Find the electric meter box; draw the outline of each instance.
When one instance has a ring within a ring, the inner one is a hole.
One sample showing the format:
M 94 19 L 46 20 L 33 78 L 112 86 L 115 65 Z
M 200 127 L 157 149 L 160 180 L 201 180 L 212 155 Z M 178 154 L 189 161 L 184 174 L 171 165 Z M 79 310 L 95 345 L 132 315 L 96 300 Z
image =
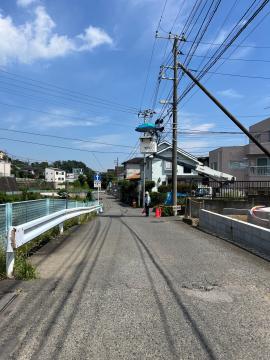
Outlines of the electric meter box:
M 140 138 L 140 152 L 143 154 L 149 154 L 156 153 L 157 151 L 157 144 L 156 140 L 152 137 L 147 137 L 145 136 Z

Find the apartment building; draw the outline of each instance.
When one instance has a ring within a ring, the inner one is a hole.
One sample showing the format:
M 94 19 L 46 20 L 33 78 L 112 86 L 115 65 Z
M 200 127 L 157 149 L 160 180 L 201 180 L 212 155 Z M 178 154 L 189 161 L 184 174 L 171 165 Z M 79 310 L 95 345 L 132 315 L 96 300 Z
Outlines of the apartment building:
M 213 169 L 228 173 L 236 177 L 236 180 L 241 181 L 263 181 L 270 180 L 270 160 L 255 144 L 250 141 L 248 145 L 240 146 L 221 147 L 209 152 L 209 166 Z M 250 126 L 249 130 L 256 138 L 260 142 L 270 151 L 270 118 L 268 118 Z
M 58 183 L 62 183 L 66 181 L 66 172 L 63 170 L 56 168 L 46 168 L 45 171 L 45 180 L 48 182 Z

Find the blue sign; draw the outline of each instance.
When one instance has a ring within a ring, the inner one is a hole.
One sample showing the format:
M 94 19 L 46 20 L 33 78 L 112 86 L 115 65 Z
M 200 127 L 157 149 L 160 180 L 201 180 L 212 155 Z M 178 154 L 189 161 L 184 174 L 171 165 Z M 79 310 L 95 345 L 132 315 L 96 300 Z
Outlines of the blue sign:
M 95 174 L 94 177 L 94 181 L 101 181 L 101 177 L 100 174 Z
M 172 205 L 173 201 L 172 194 L 172 192 L 167 192 L 167 196 L 165 201 L 165 205 Z M 185 193 L 179 193 L 178 191 L 177 196 L 177 198 L 181 197 L 185 197 L 188 195 Z

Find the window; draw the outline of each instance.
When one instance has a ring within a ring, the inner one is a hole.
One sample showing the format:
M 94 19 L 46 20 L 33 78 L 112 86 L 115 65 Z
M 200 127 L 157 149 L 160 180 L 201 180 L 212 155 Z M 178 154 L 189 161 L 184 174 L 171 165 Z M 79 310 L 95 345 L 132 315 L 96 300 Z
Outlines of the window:
M 261 134 L 255 134 L 254 136 L 257 141 L 260 141 L 261 139 Z
M 64 175 L 64 172 L 62 172 L 62 175 Z
M 56 175 L 58 175 L 58 171 L 56 171 Z
M 243 160 L 237 161 L 235 161 L 234 160 L 229 162 L 229 168 L 232 169 L 244 169 L 248 167 L 248 165 L 247 161 Z
M 167 161 L 164 161 L 164 169 L 167 170 L 171 170 L 172 168 L 172 163 Z
M 210 165 L 210 166 L 212 169 L 217 170 L 217 162 L 212 162 Z
M 185 167 L 184 165 L 183 170 L 183 172 L 186 173 L 191 173 L 191 168 Z
M 257 158 L 257 166 L 267 166 L 268 164 L 268 159 L 266 158 Z

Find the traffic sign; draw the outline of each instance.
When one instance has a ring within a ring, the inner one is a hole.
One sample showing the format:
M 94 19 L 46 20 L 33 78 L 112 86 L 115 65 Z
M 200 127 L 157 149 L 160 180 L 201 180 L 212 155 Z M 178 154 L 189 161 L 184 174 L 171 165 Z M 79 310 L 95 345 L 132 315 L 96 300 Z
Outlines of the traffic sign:
M 94 175 L 94 181 L 101 181 L 101 175 L 97 173 Z
M 95 180 L 94 181 L 94 188 L 101 188 L 101 181 L 97 180 L 99 181 Z

